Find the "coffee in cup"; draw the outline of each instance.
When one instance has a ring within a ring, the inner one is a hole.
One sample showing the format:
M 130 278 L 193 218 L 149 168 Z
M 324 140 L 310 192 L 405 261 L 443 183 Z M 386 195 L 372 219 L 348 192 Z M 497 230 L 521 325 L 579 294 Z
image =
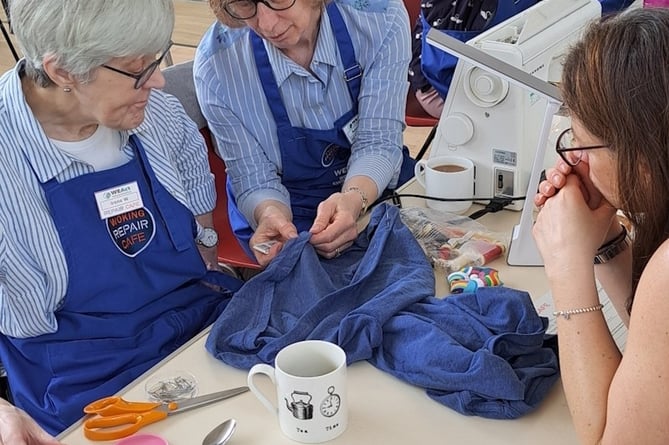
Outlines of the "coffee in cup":
M 437 165 L 432 168 L 436 171 L 447 173 L 451 173 L 458 172 L 466 170 L 466 168 L 462 166 L 453 164 L 445 164 L 441 165 Z
M 418 160 L 415 166 L 415 178 L 424 188 L 427 196 L 432 197 L 452 199 L 463 199 L 463 201 L 443 201 L 427 199 L 425 204 L 430 208 L 447 212 L 461 214 L 468 210 L 471 205 L 474 194 L 474 164 L 469 158 L 456 156 L 439 156 L 424 160 Z

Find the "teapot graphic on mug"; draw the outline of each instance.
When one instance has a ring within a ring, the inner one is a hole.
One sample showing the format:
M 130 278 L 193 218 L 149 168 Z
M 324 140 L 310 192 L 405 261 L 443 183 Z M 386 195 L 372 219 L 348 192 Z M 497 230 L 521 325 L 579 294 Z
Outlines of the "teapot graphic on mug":
M 308 420 L 313 418 L 313 405 L 311 404 L 312 396 L 308 392 L 298 391 L 293 391 L 291 395 L 292 402 L 289 402 L 285 397 L 286 406 L 295 418 L 303 420 Z

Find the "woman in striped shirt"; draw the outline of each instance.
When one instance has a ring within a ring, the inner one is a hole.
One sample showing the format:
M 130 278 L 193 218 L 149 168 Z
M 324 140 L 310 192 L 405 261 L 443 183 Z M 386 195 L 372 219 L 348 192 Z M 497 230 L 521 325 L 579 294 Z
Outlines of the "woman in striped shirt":
M 267 264 L 288 240 L 301 231 L 311 231 L 311 241 L 318 253 L 327 258 L 339 256 L 357 237 L 356 221 L 379 196 L 413 176 L 413 163 L 402 143 L 410 45 L 408 16 L 401 0 L 336 0 L 327 4 L 324 0 L 210 0 L 218 21 L 205 34 L 197 50 L 194 71 L 198 100 L 216 138 L 219 152 L 228 167 L 229 215 L 236 235 L 245 248 L 266 242 L 275 242 L 269 252 L 253 252 L 260 264 Z
M 13 27 L 25 58 L 0 78 L 0 359 L 7 370 L 13 406 L 0 400 L 0 443 L 56 444 L 26 416 L 25 411 L 50 433 L 57 433 L 82 416 L 82 407 L 91 401 L 113 394 L 212 322 L 227 304 L 229 294 L 215 291 L 201 281 L 220 278 L 224 275 L 206 268 L 204 260 L 216 264 L 214 248 L 199 250 L 196 240 L 199 227 L 211 226 L 216 193 L 202 137 L 177 100 L 159 91 L 165 83 L 158 67 L 169 47 L 174 20 L 172 0 L 11 0 L 10 9 Z

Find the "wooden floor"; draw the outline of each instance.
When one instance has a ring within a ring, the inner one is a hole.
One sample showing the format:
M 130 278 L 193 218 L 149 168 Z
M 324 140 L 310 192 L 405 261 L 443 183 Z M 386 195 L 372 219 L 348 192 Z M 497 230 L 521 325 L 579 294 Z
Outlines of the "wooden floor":
M 175 44 L 171 52 L 173 62 L 176 63 L 192 59 L 197 45 L 202 35 L 215 19 L 209 8 L 207 1 L 196 1 L 174 0 L 176 18 L 173 39 Z M 404 133 L 404 141 L 414 156 L 418 152 L 429 132 L 430 128 L 408 127 Z M 0 34 L 0 73 L 3 73 L 13 67 L 15 63 L 14 59 L 4 38 Z M 3 11 L 0 7 L 0 18 L 7 29 L 7 21 Z M 17 43 L 13 40 L 15 48 Z
M 175 27 L 173 35 L 173 40 L 175 44 L 171 52 L 174 63 L 191 59 L 202 34 L 213 23 L 215 19 L 206 1 L 192 1 L 174 0 L 175 10 Z M 4 38 L 0 34 L 0 73 L 3 73 L 12 67 L 15 62 L 10 50 Z M 8 25 L 4 11 L 0 7 L 0 19 L 7 29 Z M 10 36 L 16 48 L 16 42 L 13 35 Z

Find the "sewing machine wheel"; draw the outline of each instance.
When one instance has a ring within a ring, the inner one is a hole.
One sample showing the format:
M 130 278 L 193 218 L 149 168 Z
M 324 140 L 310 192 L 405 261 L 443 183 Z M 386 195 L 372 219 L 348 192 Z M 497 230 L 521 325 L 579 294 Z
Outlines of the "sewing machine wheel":
M 463 85 L 466 96 L 475 104 L 482 107 L 492 107 L 503 101 L 507 95 L 509 90 L 509 85 L 508 81 L 504 80 L 497 76 L 477 67 L 470 67 L 468 71 L 465 73 Z
M 460 146 L 465 144 L 471 140 L 474 134 L 474 125 L 471 119 L 464 113 L 457 112 L 443 117 L 440 126 L 443 125 L 443 134 L 450 147 L 451 146 Z

